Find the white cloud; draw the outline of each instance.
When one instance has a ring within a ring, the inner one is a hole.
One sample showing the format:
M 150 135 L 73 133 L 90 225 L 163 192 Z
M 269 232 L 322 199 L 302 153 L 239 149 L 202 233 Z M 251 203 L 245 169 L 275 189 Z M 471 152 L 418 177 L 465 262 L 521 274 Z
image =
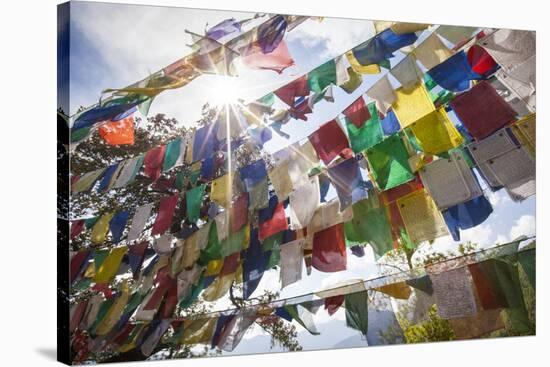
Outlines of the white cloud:
M 313 21 L 309 21 L 303 24 L 294 31 L 288 34 L 288 41 L 297 40 L 309 49 L 318 46 L 322 46 L 321 56 L 326 57 L 334 56 L 351 48 L 366 40 L 374 35 L 374 30 L 372 25 L 372 21 L 366 20 L 340 19 L 336 18 L 326 18 L 321 22 Z
M 488 190 L 487 195 L 486 195 L 489 200 L 491 204 L 495 210 L 502 205 L 506 203 L 511 202 L 511 200 L 504 190 L 500 190 L 495 192 Z
M 536 234 L 536 221 L 534 215 L 523 215 L 517 220 L 514 226 L 510 230 L 510 240 L 512 240 L 523 235 L 530 236 Z

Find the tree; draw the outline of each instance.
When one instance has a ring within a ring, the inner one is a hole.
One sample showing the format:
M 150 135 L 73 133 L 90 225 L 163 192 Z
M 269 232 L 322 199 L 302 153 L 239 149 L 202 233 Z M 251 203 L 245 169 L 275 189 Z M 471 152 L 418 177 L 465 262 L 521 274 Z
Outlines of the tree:
M 160 113 L 143 121 L 136 117 L 135 144 L 127 146 L 111 146 L 106 144 L 98 134 L 94 134 L 87 140 L 78 145 L 70 157 L 72 174 L 80 174 L 104 167 L 141 154 L 152 148 L 182 136 L 189 131 L 176 120 Z M 135 208 L 150 202 L 158 202 L 162 197 L 176 192 L 171 188 L 161 188 L 151 185 L 150 179 L 142 175 L 138 175 L 133 183 L 125 187 L 103 193 L 78 194 L 71 197 L 71 218 L 78 218 L 94 216 L 103 213 Z M 183 358 L 217 354 L 221 352 L 205 347 L 201 350 L 188 345 L 178 345 L 171 340 L 174 330 L 169 329 L 155 350 L 152 359 Z M 271 337 L 272 346 L 279 345 L 288 350 L 300 350 L 295 327 L 277 318 L 268 323 L 258 323 Z M 234 282 L 231 288 L 231 302 L 236 308 L 246 307 L 254 303 L 264 303 L 278 298 L 278 293 L 266 291 L 256 298 L 247 300 L 242 298 L 242 286 Z M 124 353 L 103 352 L 90 356 L 99 362 L 134 361 L 146 359 L 139 350 L 134 349 Z M 243 143 L 233 154 L 234 164 L 241 166 L 259 158 L 260 150 L 253 145 Z M 174 317 L 191 316 L 212 311 L 212 305 L 200 299 L 185 309 L 177 308 Z M 205 104 L 198 126 L 203 126 L 216 119 L 218 111 Z M 93 247 L 86 235 L 81 234 L 71 242 L 71 250 Z M 72 287 L 70 297 L 74 300 L 88 299 L 92 293 L 88 290 L 81 291 Z M 173 221 L 185 223 L 183 213 Z M 191 166 L 185 165 L 175 170 L 189 171 Z M 176 172 L 166 172 L 163 177 L 169 178 L 174 176 Z

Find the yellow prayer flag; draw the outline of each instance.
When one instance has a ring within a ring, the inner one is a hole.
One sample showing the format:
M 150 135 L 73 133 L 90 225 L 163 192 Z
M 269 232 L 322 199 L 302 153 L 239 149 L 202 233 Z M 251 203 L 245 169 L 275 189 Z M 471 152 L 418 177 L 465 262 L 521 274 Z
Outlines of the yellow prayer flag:
M 86 191 L 90 189 L 93 183 L 102 175 L 106 168 L 102 168 L 94 171 L 83 174 L 75 183 L 71 185 L 72 187 L 72 191 L 75 193 Z
M 94 283 L 110 283 L 115 276 L 118 270 L 123 257 L 126 253 L 128 248 L 125 246 L 112 249 L 109 254 L 103 262 L 96 273 L 94 277 Z
M 109 223 L 113 217 L 115 213 L 107 213 L 102 215 L 94 225 L 91 235 L 91 241 L 96 244 L 101 244 L 105 241 L 109 228 Z
M 426 115 L 435 110 L 434 105 L 423 83 L 419 83 L 414 88 L 406 90 L 402 88 L 397 89 L 395 92 L 396 96 L 396 100 L 393 104 L 393 110 L 402 128 L 404 128 Z
M 441 213 L 438 209 L 434 201 L 425 190 L 418 190 L 397 200 L 397 206 L 402 217 L 405 228 L 410 239 L 414 243 L 419 243 L 425 241 L 430 241 L 442 236 L 448 235 L 447 227 Z
M 212 201 L 221 206 L 225 208 L 229 208 L 232 198 L 233 193 L 233 189 L 232 180 L 234 173 L 230 175 L 226 174 L 216 179 L 212 182 L 211 189 L 210 197 Z
M 222 257 L 222 259 L 218 259 L 209 261 L 206 268 L 205 272 L 203 275 L 204 277 L 216 275 L 221 271 L 224 262 Z
M 530 113 L 522 118 L 512 125 L 512 129 L 514 133 L 520 141 L 526 148 L 533 157 L 536 155 L 536 113 Z
M 378 21 L 376 20 L 372 22 L 375 29 L 375 33 L 377 34 L 380 33 L 388 28 L 390 28 L 396 22 L 390 21 Z
M 376 74 L 380 73 L 380 68 L 378 64 L 373 64 L 364 66 L 360 64 L 358 60 L 355 57 L 352 51 L 348 51 L 347 53 L 346 51 L 346 56 L 350 65 L 357 73 L 364 74 Z
M 462 136 L 458 131 L 448 116 L 445 108 L 441 107 L 414 122 L 409 126 L 421 148 L 424 153 L 435 155 L 445 152 L 462 144 L 464 140 Z
M 375 288 L 375 290 L 386 294 L 394 298 L 401 299 L 408 299 L 411 294 L 411 290 L 409 286 L 404 282 L 399 282 L 397 283 L 389 284 L 379 287 Z
M 235 279 L 236 272 L 232 274 L 230 274 L 218 277 L 204 290 L 202 295 L 204 300 L 208 302 L 212 302 L 222 297 L 228 292 L 231 285 Z
M 104 335 L 110 332 L 115 325 L 119 320 L 128 302 L 129 296 L 129 289 L 127 281 L 124 281 L 121 286 L 121 293 L 114 303 L 110 308 L 105 316 L 101 321 L 97 327 L 95 331 L 97 335 Z
M 212 337 L 216 327 L 217 320 L 216 316 L 212 318 L 207 318 L 192 320 L 188 324 L 184 324 L 184 331 L 182 336 L 180 340 L 181 343 L 186 345 L 202 343 L 209 343 Z
M 401 34 L 412 33 L 425 30 L 426 29 L 430 26 L 430 24 L 420 23 L 397 22 L 394 22 L 390 27 L 392 31 L 396 34 Z

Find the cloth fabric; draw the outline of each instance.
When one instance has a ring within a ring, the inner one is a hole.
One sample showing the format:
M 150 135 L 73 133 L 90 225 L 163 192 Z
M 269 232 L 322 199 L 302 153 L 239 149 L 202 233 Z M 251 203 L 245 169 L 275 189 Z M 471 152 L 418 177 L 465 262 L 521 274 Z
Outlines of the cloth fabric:
M 399 121 L 398 121 L 396 116 L 393 110 L 389 110 L 386 114 L 383 119 L 381 119 L 380 123 L 385 136 L 391 135 L 399 131 L 400 129 Z
M 370 119 L 372 115 L 364 100 L 362 96 L 360 96 L 350 105 L 342 111 L 342 114 L 346 116 L 353 125 L 360 129 L 364 125 L 366 121 Z
M 100 168 L 102 169 L 95 170 L 91 172 L 88 172 L 79 177 L 75 183 L 71 183 L 71 188 L 73 193 L 78 193 L 88 191 L 92 188 L 96 182 L 106 170 L 106 168 Z
M 95 331 L 97 335 L 105 335 L 109 333 L 115 326 L 115 325 L 120 318 L 128 302 L 129 298 L 129 288 L 127 282 L 122 282 L 120 294 L 116 298 L 116 299 L 105 315 L 102 319 L 97 325 Z
M 165 154 L 165 158 L 164 156 L 162 171 L 164 172 L 169 170 L 174 167 L 178 164 L 182 165 L 182 140 L 183 139 L 179 138 L 172 141 L 166 145 Z
M 355 57 L 352 51 L 351 50 L 347 52 L 346 51 L 346 56 L 351 67 L 354 71 L 360 74 L 376 74 L 380 73 L 380 66 L 377 64 L 366 65 L 362 65 Z
M 162 255 L 166 255 L 170 253 L 171 252 L 171 248 L 173 237 L 171 234 L 167 233 L 162 235 L 158 238 L 154 240 L 154 246 L 153 246 L 157 254 Z
M 406 282 L 402 281 L 403 282 L 398 282 L 384 285 L 376 288 L 374 290 L 385 294 L 389 296 L 397 299 L 401 299 L 405 300 L 410 298 L 412 292 L 410 288 Z
M 127 185 L 134 180 L 142 165 L 144 160 L 144 155 L 139 155 L 139 156 L 131 158 L 127 160 L 122 163 L 122 167 L 115 181 L 112 186 L 114 188 L 119 188 Z
M 488 52 L 483 48 L 477 44 L 473 44 L 468 50 L 467 55 L 467 59 L 469 64 L 474 72 L 481 75 L 486 75 L 490 74 L 495 71 L 498 65 Z
M 212 156 L 217 148 L 218 144 L 217 135 L 217 130 L 218 124 L 213 123 L 197 129 L 194 134 L 193 141 L 191 147 L 192 156 L 191 157 L 191 161 L 201 161 L 207 158 Z
M 392 30 L 388 28 L 362 44 L 352 49 L 353 54 L 361 65 L 365 65 L 378 64 L 383 61 L 392 57 L 393 57 L 393 52 L 413 43 L 418 39 L 415 33 L 395 34 Z
M 115 213 L 107 213 L 102 215 L 93 227 L 91 235 L 91 239 L 92 243 L 99 244 L 104 243 L 109 230 L 109 224 Z
M 320 334 L 314 322 L 312 313 L 306 308 L 301 305 L 288 305 L 283 307 L 286 312 L 285 316 L 290 318 L 290 320 L 294 319 L 296 321 L 303 327 L 312 335 L 316 335 Z
M 344 295 L 338 295 L 336 296 L 328 297 L 324 299 L 324 306 L 325 310 L 327 310 L 328 314 L 331 316 L 338 311 L 338 310 L 342 305 L 344 303 L 345 297 Z
M 241 33 L 241 23 L 234 18 L 230 18 L 225 20 L 211 27 L 206 30 L 205 35 L 210 38 L 217 40 L 227 35 L 234 33 Z
M 272 53 L 277 48 L 279 44 L 283 42 L 283 38 L 288 26 L 288 23 L 286 17 L 282 15 L 276 15 L 267 21 L 259 25 L 257 31 L 256 35 L 258 42 L 262 48 L 262 52 L 266 54 Z
M 281 287 L 283 288 L 300 280 L 302 276 L 303 260 L 304 239 L 299 239 L 280 245 L 281 271 Z
M 232 203 L 231 210 L 230 218 L 231 226 L 231 230 L 233 233 L 239 231 L 248 221 L 248 193 L 245 193 L 240 196 Z
M 212 317 L 210 318 L 203 318 L 192 320 L 186 326 L 184 323 L 184 329 L 183 334 L 180 341 L 183 344 L 189 345 L 203 343 L 209 343 L 214 332 L 216 326 L 217 318 Z
M 79 220 L 71 222 L 70 227 L 70 239 L 73 239 L 79 235 L 85 228 L 85 221 L 83 220 Z
M 160 200 L 158 213 L 152 228 L 152 235 L 162 234 L 170 228 L 175 211 L 179 198 L 179 193 L 166 197 L 164 197 Z
M 413 52 L 415 56 L 422 64 L 427 70 L 431 69 L 439 64 L 443 62 L 451 56 L 452 56 L 452 52 L 448 49 L 438 36 L 437 33 L 433 33 L 429 36 L 415 48 Z
M 133 95 L 135 96 L 127 96 L 111 99 L 90 109 L 84 111 L 77 116 L 73 124 L 72 130 L 76 130 L 87 127 L 90 127 L 94 125 L 98 122 L 110 120 L 127 111 L 130 110 L 147 99 L 147 97 L 139 96 Z
M 128 260 L 129 264 L 134 276 L 134 279 L 137 279 L 137 275 L 138 275 L 144 260 L 146 251 L 148 247 L 148 242 L 145 241 L 135 245 L 128 246 Z
M 387 75 L 384 75 L 377 81 L 367 90 L 365 94 L 376 102 L 376 106 L 377 110 L 384 114 L 391 108 L 392 104 L 396 102 L 397 96 L 393 87 L 391 84 Z
M 225 208 L 229 207 L 232 200 L 233 192 L 234 185 L 233 184 L 236 179 L 234 171 L 230 174 L 226 174 L 220 177 L 213 180 L 211 186 L 210 198 L 212 201 Z
M 471 282 L 469 272 L 467 267 L 460 267 L 455 269 L 449 270 L 436 274 L 429 274 L 433 285 L 435 299 L 439 316 L 444 319 L 448 319 L 471 316 L 477 314 L 477 309 Z
M 159 342 L 161 338 L 170 326 L 171 320 L 165 319 L 166 320 L 161 320 L 159 324 L 155 327 L 151 334 L 145 339 L 140 347 L 141 353 L 145 356 L 150 356 Z
M 513 69 L 535 55 L 536 51 L 536 41 L 535 32 L 522 30 L 499 29 L 494 32 L 489 34 L 478 41 L 478 42 L 494 59 L 502 68 L 508 71 Z
M 294 65 L 294 61 L 284 40 L 283 39 L 271 53 L 264 53 L 259 42 L 254 43 L 248 47 L 241 57 L 243 64 L 252 69 L 265 70 L 272 70 L 280 74 L 287 68 Z
M 152 180 L 155 181 L 160 177 L 161 171 L 162 166 L 165 154 L 166 146 L 162 145 L 154 148 L 150 150 L 145 154 L 144 159 L 144 174 Z
M 344 228 L 343 224 L 338 224 L 315 233 L 313 239 L 313 252 L 312 263 L 313 267 L 320 271 L 327 272 L 335 272 L 347 269 L 346 268 L 346 249 L 344 232 Z
M 130 116 L 125 118 L 117 121 L 110 121 L 101 125 L 98 130 L 101 137 L 107 144 L 112 145 L 134 145 L 134 120 L 133 115 Z
M 226 326 L 220 335 L 220 339 L 218 345 L 222 350 L 230 352 L 234 350 L 240 342 L 250 326 L 256 321 L 257 315 L 253 312 L 241 312 L 231 319 Z
M 428 73 L 433 80 L 439 85 L 447 90 L 455 92 L 461 92 L 467 90 L 470 86 L 470 80 L 477 80 L 483 78 L 479 74 L 473 71 L 468 61 L 467 55 L 464 51 L 460 51 L 450 57 L 438 65 L 435 66 L 428 71 Z
M 363 125 L 359 128 L 353 123 L 352 123 L 345 117 L 345 121 L 351 148 L 354 153 L 359 153 L 379 143 L 383 138 L 383 131 L 375 105 L 375 103 L 369 103 L 367 108 L 370 115 L 368 119 L 364 121 Z
M 436 110 L 427 114 L 411 124 L 409 126 L 417 142 L 424 153 L 435 155 L 446 152 L 462 144 L 464 140 L 462 136 L 449 118 L 445 108 L 441 107 Z
M 404 90 L 414 89 L 415 85 L 422 81 L 422 73 L 417 64 L 414 54 L 409 54 L 402 60 L 390 70 L 391 75 L 395 77 L 399 82 Z
M 401 327 L 398 322 L 393 309 L 391 298 L 383 293 L 377 292 L 372 292 L 372 302 L 369 298 L 369 304 L 374 306 L 368 308 L 368 331 L 366 335 L 367 342 L 369 346 L 386 345 L 390 343 L 404 343 L 405 341 Z M 389 333 L 393 336 L 391 341 L 383 337 Z
M 106 191 L 110 188 L 116 173 L 117 172 L 119 167 L 119 163 L 117 163 L 107 167 L 99 183 L 99 185 L 97 190 L 98 192 L 102 192 Z
M 332 184 L 336 190 L 340 204 L 340 211 L 343 211 L 357 201 L 365 197 L 366 195 L 366 191 L 362 184 L 362 177 L 357 160 L 356 160 L 354 156 L 328 169 L 328 175 Z
M 349 221 L 353 215 L 351 208 L 348 208 L 342 212 L 339 210 L 340 204 L 339 200 L 334 199 L 330 201 L 319 206 L 316 211 L 307 229 L 308 237 L 312 236 L 314 233 L 341 223 Z
M 528 111 L 533 112 L 536 110 L 536 57 L 534 54 L 531 58 L 509 70 L 502 68 L 497 71 L 495 75 L 498 81 L 507 89 L 522 102 L 524 103 Z
M 396 34 L 402 34 L 418 32 L 422 31 L 426 29 L 430 26 L 430 24 L 420 23 L 397 22 L 393 22 L 393 23 L 390 27 L 391 30 Z
M 349 77 L 348 81 L 340 85 L 339 85 L 346 93 L 350 94 L 352 93 L 362 84 L 363 80 L 362 76 L 352 67 L 351 66 L 347 68 L 347 73 Z
M 109 223 L 110 230 L 113 237 L 113 242 L 116 243 L 120 242 L 122 236 L 129 216 L 129 211 L 122 211 L 115 214 Z
M 243 181 L 247 190 L 250 190 L 257 184 L 267 177 L 267 172 L 264 159 L 260 159 L 250 164 L 242 167 L 239 170 L 241 180 Z
M 391 231 L 391 226 L 387 216 L 385 207 L 380 204 L 378 197 L 374 192 L 370 192 L 367 198 L 356 203 L 352 206 L 353 214 L 353 219 L 345 223 L 345 234 L 348 245 L 351 244 L 368 242 L 371 246 L 376 256 L 381 257 L 388 251 L 393 250 L 393 243 Z
M 470 39 L 474 35 L 478 28 L 474 27 L 458 26 L 452 25 L 441 25 L 434 31 L 439 35 L 445 39 L 456 45 L 460 44 L 466 40 Z
M 448 234 L 447 228 L 442 216 L 435 203 L 425 190 L 418 190 L 410 194 L 397 200 L 397 205 L 405 226 L 407 234 L 413 243 L 419 243 L 423 241 L 431 241 L 437 238 Z
M 260 242 L 271 236 L 275 234 L 283 231 L 288 228 L 288 223 L 285 214 L 283 203 L 277 203 L 270 218 L 264 221 L 259 223 L 259 234 Z
M 361 292 L 352 293 L 344 295 L 344 301 L 346 321 L 346 326 L 354 329 L 360 331 L 363 335 L 367 335 L 369 322 L 368 321 L 369 317 L 368 312 L 368 291 L 363 291 Z
M 414 89 L 406 90 L 400 88 L 395 91 L 397 97 L 393 105 L 393 111 L 396 115 L 399 121 L 400 125 L 404 128 L 426 115 L 435 110 L 434 105 L 424 84 L 420 83 Z
M 278 89 L 274 93 L 275 95 L 289 106 L 294 106 L 295 101 L 297 97 L 305 97 L 309 95 L 310 90 L 309 90 L 307 74 L 303 76 L 298 78 Z
M 127 251 L 126 245 L 121 247 L 111 249 L 108 255 L 99 267 L 95 274 L 94 279 L 94 283 L 111 283 L 117 273 L 122 260 Z
M 308 85 L 310 90 L 316 93 L 320 93 L 331 84 L 337 84 L 337 73 L 336 64 L 334 59 L 332 59 L 309 72 L 307 77 Z
M 473 137 L 478 140 L 486 137 L 505 125 L 515 120 L 515 112 L 504 100 L 488 82 L 482 81 L 466 92 L 456 97 L 450 104 L 457 116 Z
M 395 134 L 388 137 L 374 146 L 366 150 L 366 155 L 369 165 L 371 174 L 380 190 L 386 190 L 400 185 L 415 178 L 410 169 L 408 162 L 408 153 L 399 135 Z
M 248 193 L 249 201 L 249 210 L 253 211 L 256 210 L 266 208 L 269 204 L 269 187 L 267 177 L 251 188 Z
M 319 180 L 317 175 L 309 180 L 309 182 L 296 188 L 291 192 L 289 197 L 290 215 L 290 222 L 291 228 L 295 230 L 298 229 L 306 228 L 311 220 L 320 202 L 320 197 Z
M 202 184 L 190 190 L 186 191 L 186 200 L 187 218 L 191 223 L 196 223 L 199 218 L 206 185 Z
M 350 77 L 347 71 L 347 68 L 344 63 L 344 56 L 339 56 L 334 59 L 335 63 L 336 73 L 336 86 L 340 86 L 346 83 L 350 80 Z
M 451 152 L 449 159 L 437 159 L 426 165 L 420 169 L 420 176 L 427 191 L 431 195 L 439 210 L 444 210 L 448 208 L 468 201 L 482 195 L 483 193 L 475 176 L 459 152 Z
M 523 117 L 511 126 L 512 130 L 514 134 L 523 146 L 528 150 L 530 154 L 534 157 L 536 156 L 536 113 L 531 113 Z
M 137 239 L 140 235 L 146 224 L 150 216 L 154 203 L 148 203 L 148 204 L 141 206 L 137 208 L 132 219 L 132 223 L 127 236 L 127 241 L 133 241 Z
M 227 238 L 224 239 L 220 244 L 222 257 L 226 257 L 233 254 L 240 252 L 244 248 L 248 247 L 250 240 L 250 235 L 249 228 L 250 227 L 246 226 L 237 232 L 228 234 Z M 225 266 L 225 260 L 224 263 Z
M 468 268 L 472 277 L 477 293 L 481 305 L 484 310 L 506 308 L 509 306 L 505 296 L 504 290 L 499 282 L 497 271 L 498 271 L 498 264 L 495 259 L 490 259 L 485 261 L 468 265 Z
M 344 133 L 336 120 L 331 120 L 323 125 L 309 136 L 309 140 L 317 153 L 320 159 L 327 165 L 347 148 L 349 148 L 348 141 Z
M 487 198 L 483 195 L 466 202 L 449 207 L 442 214 L 452 236 L 455 241 L 460 241 L 460 230 L 472 228 L 484 222 L 493 211 L 491 204 Z

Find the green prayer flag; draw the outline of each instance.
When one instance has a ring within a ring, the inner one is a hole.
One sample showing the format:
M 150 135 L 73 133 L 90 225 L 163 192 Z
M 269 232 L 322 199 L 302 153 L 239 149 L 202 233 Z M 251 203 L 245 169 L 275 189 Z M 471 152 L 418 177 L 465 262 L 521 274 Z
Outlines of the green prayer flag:
M 187 218 L 189 221 L 195 223 L 199 219 L 200 215 L 200 211 L 206 186 L 204 183 L 190 190 L 186 191 L 186 198 Z
M 358 153 L 371 147 L 383 140 L 384 135 L 376 107 L 374 102 L 368 104 L 367 107 L 369 110 L 371 118 L 365 122 L 363 126 L 359 128 L 347 118 L 345 118 L 346 126 L 351 147 L 354 153 Z
M 285 305 L 284 308 L 292 318 L 296 321 L 309 332 L 313 335 L 319 335 L 320 333 L 316 330 L 315 325 L 311 322 L 307 322 L 300 317 L 297 307 L 297 305 Z
M 322 92 L 323 90 L 331 84 L 335 84 L 337 80 L 336 69 L 336 65 L 334 59 L 333 59 L 312 70 L 308 75 L 308 85 L 311 91 L 318 93 Z
M 269 259 L 268 262 L 267 269 L 273 268 L 274 267 L 280 264 L 280 246 L 277 242 L 271 250 L 271 254 Z
M 82 140 L 88 136 L 91 130 L 91 127 L 85 127 L 73 131 L 72 129 L 70 132 L 70 142 L 73 143 L 78 142 L 78 141 Z
M 96 223 L 99 219 L 99 216 L 94 217 L 85 219 L 85 226 L 87 230 L 91 229 Z
M 525 273 L 530 284 L 534 288 L 536 288 L 536 253 L 535 249 L 531 249 L 527 250 L 523 250 L 518 253 L 518 262 Z
M 176 174 L 175 185 L 175 187 L 180 191 L 182 191 L 186 186 L 187 181 L 188 183 L 187 175 L 182 171 L 181 171 Z
M 163 162 L 163 172 L 164 172 L 174 167 L 180 155 L 181 143 L 181 138 L 174 140 L 166 145 L 164 161 Z
M 351 246 L 368 242 L 372 247 L 376 256 L 379 257 L 383 255 L 387 252 L 393 249 L 393 243 L 391 231 L 391 226 L 388 220 L 384 207 L 379 205 L 378 197 L 375 193 L 370 191 L 368 197 L 352 205 L 353 217 L 354 218 L 344 224 L 345 235 L 347 240 Z
M 192 305 L 198 297 L 201 292 L 204 288 L 204 279 L 201 275 L 201 277 L 197 284 L 193 284 L 191 287 L 191 291 L 189 295 L 185 298 L 180 301 L 179 306 L 180 308 L 184 309 Z
M 98 272 L 100 267 L 111 251 L 108 249 L 103 249 L 101 250 L 95 251 L 93 256 L 94 258 L 94 264 L 95 272 Z
M 431 77 L 428 73 L 425 73 L 423 77 L 424 79 L 424 83 L 426 87 L 427 90 L 429 91 L 436 87 L 437 85 L 437 84 Z
M 215 221 L 213 221 L 210 227 L 209 232 L 208 243 L 205 249 L 201 252 L 200 259 L 200 265 L 207 265 L 209 261 L 213 260 L 217 260 L 222 258 L 221 246 L 218 239 L 217 230 L 217 226 Z
M 95 333 L 96 328 L 107 314 L 109 310 L 113 304 L 115 300 L 115 297 L 112 297 L 112 298 L 105 300 L 101 305 L 98 312 L 96 319 L 92 325 L 91 329 L 90 329 L 92 333 Z
M 392 69 L 391 68 L 391 64 L 389 60 L 387 59 L 385 59 L 378 63 L 379 66 L 384 68 L 388 70 Z
M 364 291 L 358 292 L 345 295 L 344 306 L 345 306 L 346 324 L 349 327 L 360 331 L 363 335 L 367 336 L 368 326 L 368 294 L 366 290 Z
M 398 132 L 388 137 L 366 151 L 368 161 L 372 175 L 378 186 L 382 190 L 387 190 L 412 180 L 415 177 L 411 171 L 408 161 L 408 153 L 402 140 Z
M 283 237 L 283 233 L 285 232 L 279 232 L 265 239 L 262 243 L 262 251 L 265 252 L 269 251 L 276 247 L 280 246 L 280 244 L 282 244 Z
M 246 231 L 248 230 L 247 226 L 243 226 L 238 232 L 228 234 L 227 238 L 222 241 L 220 246 L 221 250 L 222 258 L 241 251 L 243 248 L 243 244 L 245 237 Z

